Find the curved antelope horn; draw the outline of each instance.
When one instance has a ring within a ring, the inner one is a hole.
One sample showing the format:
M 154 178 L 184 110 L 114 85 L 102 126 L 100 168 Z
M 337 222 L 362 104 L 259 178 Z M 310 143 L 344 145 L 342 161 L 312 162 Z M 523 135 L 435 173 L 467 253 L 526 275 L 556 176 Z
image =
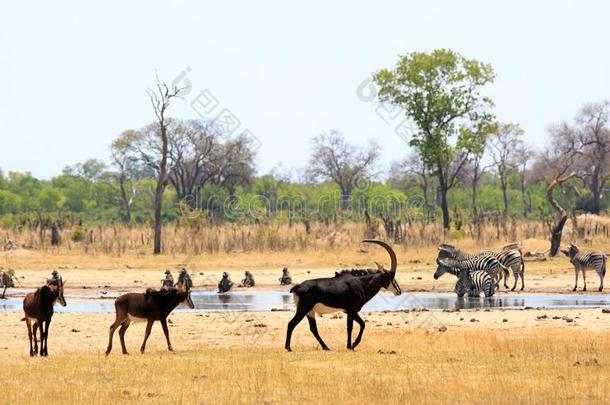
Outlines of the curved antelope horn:
M 365 243 L 371 243 L 376 244 L 381 246 L 387 251 L 390 256 L 391 262 L 391 267 L 389 271 L 392 272 L 396 272 L 397 266 L 397 260 L 396 255 L 391 246 L 385 242 L 380 240 L 372 239 L 366 239 L 362 241 Z

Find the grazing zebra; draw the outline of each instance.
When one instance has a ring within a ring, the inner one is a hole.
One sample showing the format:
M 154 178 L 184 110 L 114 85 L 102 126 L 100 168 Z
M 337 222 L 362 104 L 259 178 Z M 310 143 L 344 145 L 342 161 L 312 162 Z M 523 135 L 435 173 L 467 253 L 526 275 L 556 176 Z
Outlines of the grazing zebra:
M 491 252 L 482 252 L 478 254 L 469 254 L 463 252 L 451 245 L 441 244 L 438 249 L 440 249 L 436 260 L 451 259 L 458 261 L 476 261 L 476 269 L 485 270 L 495 279 L 496 289 L 499 289 L 499 283 L 502 277 L 502 275 L 506 270 L 495 255 Z
M 437 279 L 445 273 L 450 273 L 459 277 L 454 290 L 460 299 L 467 293 L 469 297 L 479 297 L 482 291 L 487 298 L 493 296 L 495 291 L 495 284 L 494 279 L 490 272 L 480 267 L 483 262 L 475 258 L 475 259 L 458 260 L 452 259 L 437 259 L 437 269 L 433 277 Z
M 493 255 L 499 262 L 502 266 L 502 274 L 499 274 L 497 282 L 504 276 L 504 287 L 509 288 L 507 282 L 510 268 L 513 272 L 514 282 L 511 292 L 515 290 L 519 277 L 521 278 L 521 290 L 524 291 L 524 262 L 520 243 L 512 243 L 503 247 L 501 251 L 497 252 L 489 251 L 483 251 L 476 254 L 469 254 L 461 251 L 454 246 L 446 244 L 440 244 L 439 249 L 438 259 L 451 258 L 460 260 L 473 258 L 484 255 Z
M 604 278 L 606 271 L 606 264 L 607 258 L 605 254 L 598 252 L 579 253 L 579 249 L 576 245 L 571 243 L 567 250 L 562 249 L 561 251 L 570 258 L 570 262 L 573 264 L 575 271 L 575 284 L 573 291 L 577 290 L 579 271 L 582 271 L 584 284 L 583 291 L 586 291 L 586 275 L 585 271 L 588 269 L 595 269 L 600 279 L 600 285 L 597 291 L 602 291 Z

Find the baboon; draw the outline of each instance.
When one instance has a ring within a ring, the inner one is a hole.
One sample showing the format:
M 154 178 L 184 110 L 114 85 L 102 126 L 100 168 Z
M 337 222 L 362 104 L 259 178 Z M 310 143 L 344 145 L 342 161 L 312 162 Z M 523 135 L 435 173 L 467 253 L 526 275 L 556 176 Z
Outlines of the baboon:
M 229 275 L 227 272 L 223 272 L 222 278 L 218 284 L 218 293 L 223 293 L 227 292 L 231 290 L 234 284 L 231 280 Z
M 57 270 L 53 270 L 51 274 L 51 279 L 49 279 L 48 278 L 47 283 L 54 282 L 59 282 L 63 279 Z
M 163 289 L 172 288 L 174 285 L 174 280 L 170 270 L 166 270 L 164 274 L 165 274 L 165 277 L 166 278 L 162 279 L 162 287 Z
M 279 280 L 281 286 L 282 285 L 288 285 L 292 284 L 292 280 L 291 275 L 287 268 L 285 266 L 282 271 L 282 275 Z
M 11 288 L 15 287 L 14 280 L 18 281 L 15 275 L 14 270 L 10 269 L 6 271 L 0 269 L 0 288 L 3 288 L 2 294 L 0 297 L 0 299 L 6 299 L 5 294 L 7 288 Z
M 242 286 L 247 288 L 254 287 L 255 285 L 255 281 L 253 276 L 249 271 L 245 271 L 244 275 L 244 279 L 241 282 Z
M 183 286 L 188 288 L 189 289 L 193 288 L 193 283 L 191 278 L 186 268 L 184 266 L 180 271 L 178 278 L 178 283 L 177 281 L 176 286 Z

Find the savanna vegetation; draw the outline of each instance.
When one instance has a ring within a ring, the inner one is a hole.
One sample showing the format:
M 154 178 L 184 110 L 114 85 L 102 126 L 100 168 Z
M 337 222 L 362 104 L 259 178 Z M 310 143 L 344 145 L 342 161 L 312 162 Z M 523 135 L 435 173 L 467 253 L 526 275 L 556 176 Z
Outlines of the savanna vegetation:
M 170 118 L 171 102 L 182 91 L 159 82 L 149 94 L 156 120 L 140 128 L 123 130 L 109 146 L 108 161 L 92 160 L 67 166 L 61 173 L 46 179 L 34 178 L 30 173 L 0 172 L 0 227 L 4 229 L 4 238 L 29 247 L 92 245 L 109 252 L 132 248 L 174 251 L 175 246 L 198 245 L 192 251 L 271 249 L 302 249 L 340 234 L 349 227 L 352 240 L 367 236 L 382 236 L 398 243 L 433 244 L 444 238 L 490 238 L 493 233 L 504 239 L 532 237 L 548 238 L 553 234 L 557 247 L 564 225 L 571 216 L 574 237 L 586 238 L 589 230 L 579 228 L 577 217 L 582 213 L 604 214 L 610 203 L 604 192 L 610 172 L 610 102 L 589 103 L 566 122 L 550 123 L 548 148 L 535 151 L 526 141 L 519 123 L 499 123 L 493 112 L 493 101 L 481 94 L 496 76 L 491 65 L 443 49 L 425 53 L 414 52 L 401 56 L 393 69 L 383 69 L 374 74 L 379 102 L 397 106 L 413 125 L 405 150 L 405 160 L 394 162 L 386 172 L 380 165 L 380 147 L 373 141 L 366 147 L 351 144 L 337 129 L 313 135 L 311 156 L 307 168 L 277 168 L 266 174 L 256 173 L 256 143 L 245 133 L 233 137 L 220 123 L 205 119 L 187 120 Z M 179 240 L 161 242 L 161 226 Z M 608 233 L 604 225 L 591 231 L 595 235 Z

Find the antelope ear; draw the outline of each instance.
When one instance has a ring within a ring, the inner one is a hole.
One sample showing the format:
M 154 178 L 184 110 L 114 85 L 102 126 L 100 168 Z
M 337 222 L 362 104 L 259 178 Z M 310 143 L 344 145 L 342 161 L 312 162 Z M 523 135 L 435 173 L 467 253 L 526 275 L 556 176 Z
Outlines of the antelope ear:
M 380 263 L 376 262 L 375 262 L 378 271 L 385 271 L 384 267 Z

